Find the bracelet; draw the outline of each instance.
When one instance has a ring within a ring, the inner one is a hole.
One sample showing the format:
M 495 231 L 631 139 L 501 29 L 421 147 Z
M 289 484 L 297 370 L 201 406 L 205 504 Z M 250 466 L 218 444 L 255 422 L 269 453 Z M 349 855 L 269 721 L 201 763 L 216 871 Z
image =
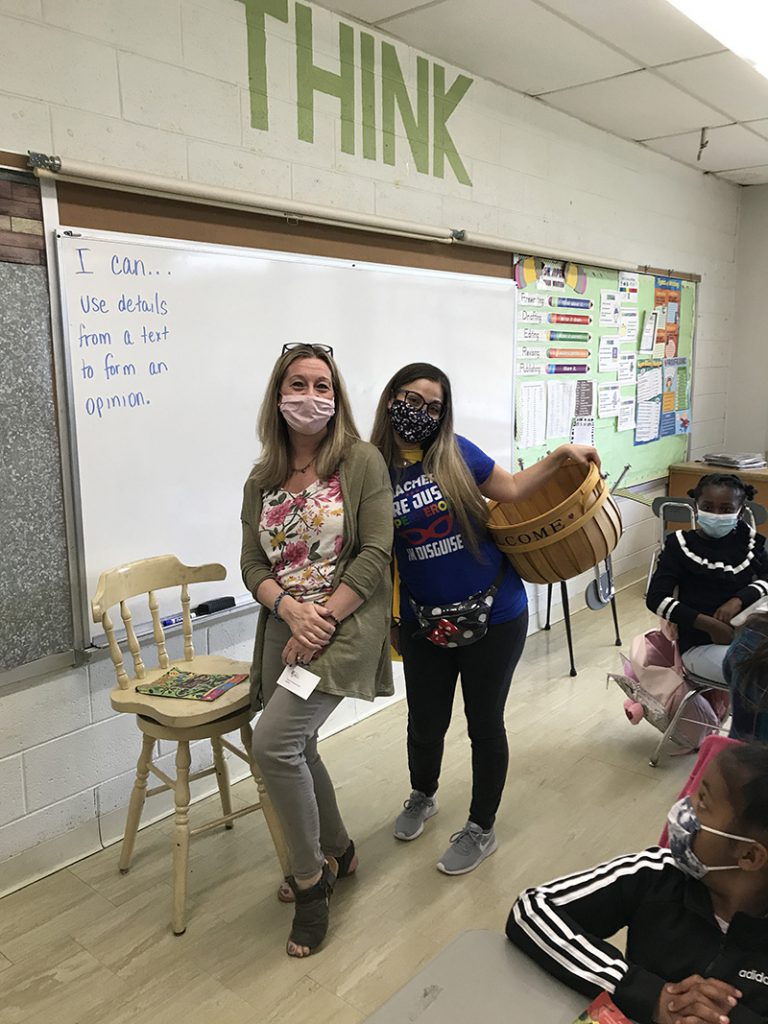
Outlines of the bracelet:
M 326 608 L 325 610 L 327 619 L 328 617 L 337 629 L 341 624 L 340 620 L 335 616 L 333 612 Z
M 283 621 L 279 613 L 279 608 L 280 604 L 285 597 L 289 595 L 283 590 L 278 596 L 275 601 L 273 605 L 272 612 L 273 616 L 279 621 Z

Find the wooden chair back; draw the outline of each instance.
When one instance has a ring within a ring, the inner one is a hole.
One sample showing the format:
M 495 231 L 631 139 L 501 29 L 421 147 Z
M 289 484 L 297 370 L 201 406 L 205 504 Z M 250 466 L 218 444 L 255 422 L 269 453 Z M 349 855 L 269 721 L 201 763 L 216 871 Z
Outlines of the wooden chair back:
M 146 671 L 128 600 L 146 593 L 159 667 L 166 668 L 170 665 L 157 597 L 157 591 L 176 586 L 180 586 L 180 595 L 185 661 L 191 661 L 194 656 L 189 590 L 189 584 L 224 580 L 226 576 L 226 567 L 217 563 L 188 567 L 173 555 L 167 554 L 124 564 L 103 572 L 98 581 L 96 593 L 91 603 L 93 621 L 101 623 L 108 641 L 118 683 L 121 689 L 128 689 L 130 682 L 109 610 L 118 604 L 126 636 L 126 644 L 132 658 L 134 678 L 145 679 Z

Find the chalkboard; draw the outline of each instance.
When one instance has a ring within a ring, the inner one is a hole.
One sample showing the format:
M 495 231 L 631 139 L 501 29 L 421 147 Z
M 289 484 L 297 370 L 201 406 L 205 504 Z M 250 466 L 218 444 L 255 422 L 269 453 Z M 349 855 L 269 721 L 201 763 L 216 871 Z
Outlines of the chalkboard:
M 48 284 L 45 267 L 0 262 L 0 467 L 0 548 L 3 557 L 0 578 L 0 672 L 38 660 L 73 651 L 74 642 L 60 454 L 54 393 Z
M 516 456 L 527 466 L 570 438 L 575 413 L 578 429 L 589 430 L 587 408 L 591 397 L 594 442 L 612 481 L 617 480 L 626 464 L 630 466 L 622 485 L 631 486 L 666 477 L 669 465 L 686 459 L 692 420 L 691 397 L 696 285 L 673 275 L 650 275 L 520 258 L 514 270 L 519 289 L 515 336 Z M 611 412 L 610 402 L 624 402 L 626 417 L 600 414 L 600 394 L 604 399 L 603 412 Z M 636 426 L 629 426 L 630 401 L 635 397 Z M 646 440 L 656 430 L 657 438 Z
M 436 362 L 453 378 L 457 427 L 503 465 L 512 464 L 512 342 L 517 291 L 511 279 L 439 272 L 61 227 L 57 237 L 68 368 L 74 424 L 87 593 L 92 597 L 100 571 L 122 562 L 168 551 L 188 562 L 220 561 L 228 568 L 227 582 L 209 585 L 205 596 L 241 595 L 239 518 L 242 485 L 258 452 L 254 423 L 267 378 L 284 342 L 306 340 L 333 345 L 363 437 L 369 434 L 375 405 L 385 381 L 404 363 L 419 360 Z

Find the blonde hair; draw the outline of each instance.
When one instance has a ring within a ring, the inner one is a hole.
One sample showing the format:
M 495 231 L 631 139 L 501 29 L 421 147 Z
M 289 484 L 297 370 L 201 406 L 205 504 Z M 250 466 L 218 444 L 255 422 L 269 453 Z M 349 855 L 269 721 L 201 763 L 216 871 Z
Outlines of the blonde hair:
M 423 445 L 423 465 L 426 474 L 435 481 L 458 518 L 462 533 L 472 553 L 477 557 L 479 553 L 479 544 L 488 519 L 487 504 L 468 468 L 457 443 L 453 427 L 452 391 L 449 379 L 444 372 L 434 365 L 426 363 L 411 363 L 396 372 L 385 387 L 378 403 L 371 437 L 371 441 L 381 452 L 388 466 L 398 471 L 402 465 L 388 409 L 389 402 L 416 380 L 427 379 L 440 385 L 443 392 L 443 409 L 438 429 Z
M 322 360 L 329 368 L 335 403 L 335 412 L 328 423 L 327 433 L 317 452 L 315 466 L 319 478 L 325 480 L 334 474 L 354 441 L 361 439 L 352 414 L 345 385 L 331 355 L 323 348 L 308 343 L 296 346 L 282 353 L 276 362 L 268 382 L 258 417 L 258 435 L 263 449 L 251 472 L 251 476 L 262 489 L 270 489 L 281 486 L 290 475 L 290 441 L 287 424 L 279 409 L 280 389 L 289 368 L 296 359 L 313 358 Z

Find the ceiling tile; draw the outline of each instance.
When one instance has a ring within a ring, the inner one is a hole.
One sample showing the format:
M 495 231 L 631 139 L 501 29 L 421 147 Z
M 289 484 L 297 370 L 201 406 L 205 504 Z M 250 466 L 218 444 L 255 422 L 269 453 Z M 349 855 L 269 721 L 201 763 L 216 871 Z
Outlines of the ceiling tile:
M 729 51 L 671 65 L 659 70 L 658 74 L 680 86 L 703 101 L 712 105 L 730 115 L 734 122 L 768 117 L 768 81 L 751 66 Z
M 768 140 L 757 136 L 740 125 L 731 125 L 723 127 L 715 128 L 708 131 L 708 143 L 701 155 L 701 161 L 696 161 L 700 142 L 700 131 L 692 132 L 663 138 L 647 140 L 645 144 L 650 148 L 693 166 L 702 171 L 719 171 L 759 166 L 768 163 Z
M 757 185 L 768 184 L 768 164 L 763 166 L 729 171 L 718 174 L 718 177 L 743 185 Z
M 638 64 L 619 55 L 612 49 L 570 25 L 530 0 L 472 0 L 444 0 L 444 2 L 391 18 L 384 27 L 410 44 L 484 77 L 493 79 L 519 91 L 533 94 L 560 89 L 633 70 Z
M 722 44 L 700 28 L 664 0 L 536 0 L 543 6 L 575 23 L 595 36 L 619 48 L 643 65 L 652 65 L 681 60 L 723 50 Z
M 331 9 L 341 15 L 348 15 L 358 20 L 372 24 L 390 17 L 434 2 L 434 0 L 322 0 L 321 6 Z
M 623 137 L 636 140 L 674 134 L 727 123 L 729 119 L 646 70 L 613 79 L 549 94 L 543 98 L 549 104 L 564 112 Z

